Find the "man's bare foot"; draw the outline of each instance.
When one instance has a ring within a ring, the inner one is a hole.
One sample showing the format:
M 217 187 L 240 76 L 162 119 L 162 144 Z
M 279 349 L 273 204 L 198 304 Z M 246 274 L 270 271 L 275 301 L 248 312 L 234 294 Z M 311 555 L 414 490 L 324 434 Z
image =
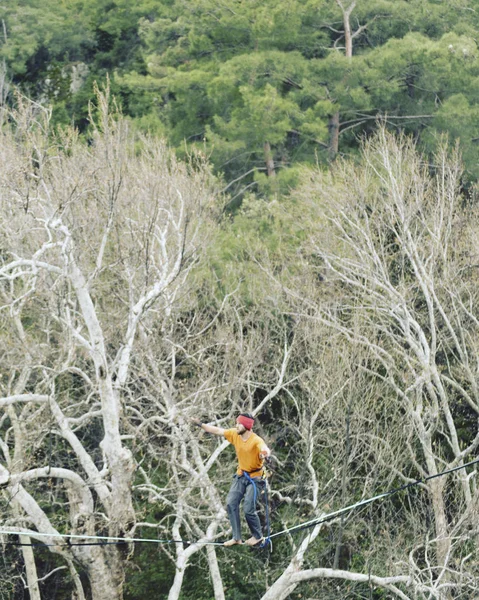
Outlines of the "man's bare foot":
M 262 543 L 264 540 L 264 538 L 256 539 L 258 538 L 252 537 L 247 540 L 246 540 L 245 544 L 249 546 L 255 546 Z
M 241 545 L 242 543 L 242 541 L 240 540 L 232 539 L 222 544 L 226 547 L 230 547 L 236 545 Z

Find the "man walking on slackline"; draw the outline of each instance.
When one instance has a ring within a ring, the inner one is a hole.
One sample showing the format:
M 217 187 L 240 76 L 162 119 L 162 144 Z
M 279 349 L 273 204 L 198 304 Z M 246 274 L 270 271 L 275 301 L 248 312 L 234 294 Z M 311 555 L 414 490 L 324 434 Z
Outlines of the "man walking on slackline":
M 253 432 L 254 417 L 248 413 L 242 413 L 236 418 L 236 428 L 226 429 L 203 423 L 199 419 L 193 418 L 193 423 L 209 433 L 223 437 L 235 447 L 238 463 L 238 467 L 227 497 L 227 510 L 233 533 L 233 538 L 223 544 L 228 547 L 242 543 L 239 506 L 244 497 L 244 511 L 247 523 L 253 536 L 244 543 L 250 546 L 259 546 L 264 541 L 260 521 L 256 509 L 256 500 L 266 483 L 263 477 L 263 468 L 264 460 L 271 454 L 263 439 Z

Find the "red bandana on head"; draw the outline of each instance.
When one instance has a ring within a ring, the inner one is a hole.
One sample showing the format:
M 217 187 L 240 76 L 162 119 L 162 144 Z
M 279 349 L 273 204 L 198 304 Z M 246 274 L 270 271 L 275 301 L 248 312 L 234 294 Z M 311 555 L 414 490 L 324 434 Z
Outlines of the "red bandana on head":
M 238 424 L 242 424 L 247 430 L 251 430 L 253 426 L 254 422 L 253 418 L 246 417 L 245 415 L 241 415 L 237 417 L 236 422 Z

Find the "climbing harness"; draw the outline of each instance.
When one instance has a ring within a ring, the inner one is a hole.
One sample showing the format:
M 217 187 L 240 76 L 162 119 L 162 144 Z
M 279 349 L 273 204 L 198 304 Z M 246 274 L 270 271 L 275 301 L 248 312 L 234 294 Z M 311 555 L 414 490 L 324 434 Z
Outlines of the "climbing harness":
M 253 485 L 254 494 L 253 497 L 254 504 L 256 504 L 258 492 L 257 491 L 257 483 L 255 480 L 259 478 L 255 477 L 254 478 L 249 475 L 251 474 L 245 471 L 242 471 L 242 475 L 241 476 L 245 477 L 246 480 Z

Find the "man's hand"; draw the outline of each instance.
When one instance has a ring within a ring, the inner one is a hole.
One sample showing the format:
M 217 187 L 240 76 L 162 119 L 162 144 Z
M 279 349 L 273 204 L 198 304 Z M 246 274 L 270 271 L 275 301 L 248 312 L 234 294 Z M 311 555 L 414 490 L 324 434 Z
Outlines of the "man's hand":
M 207 423 L 203 423 L 200 419 L 192 417 L 190 420 L 192 424 L 203 429 L 205 432 L 210 433 L 214 435 L 220 436 L 224 436 L 224 429 L 211 425 Z
M 266 457 L 265 458 L 265 462 L 267 470 L 270 474 L 274 472 L 278 469 L 278 463 L 277 458 L 270 454 Z

